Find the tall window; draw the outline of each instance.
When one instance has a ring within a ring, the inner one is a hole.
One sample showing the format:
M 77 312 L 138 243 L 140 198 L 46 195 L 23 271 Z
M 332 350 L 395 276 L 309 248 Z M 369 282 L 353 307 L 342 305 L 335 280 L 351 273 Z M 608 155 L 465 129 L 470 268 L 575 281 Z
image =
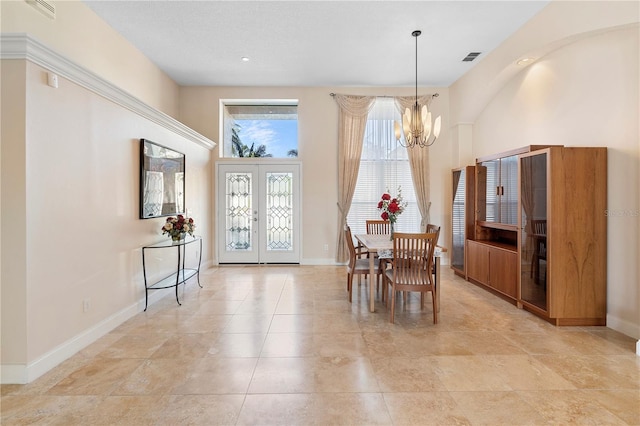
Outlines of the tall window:
M 265 100 L 255 101 L 225 100 L 221 102 L 223 139 L 221 157 L 264 157 L 285 158 L 298 156 L 298 131 L 297 100 Z
M 366 127 L 357 184 L 347 221 L 353 233 L 366 233 L 365 223 L 366 219 L 379 219 L 381 214 L 377 209 L 377 205 L 383 193 L 388 191 L 392 196 L 397 195 L 398 186 L 401 186 L 403 201 L 409 203 L 403 213 L 399 216 L 394 229 L 400 232 L 420 232 L 420 216 L 412 180 L 410 166 L 406 149 L 397 142 L 394 135 L 394 120 L 400 120 L 400 115 L 395 106 L 393 98 L 378 98 L 369 115 Z

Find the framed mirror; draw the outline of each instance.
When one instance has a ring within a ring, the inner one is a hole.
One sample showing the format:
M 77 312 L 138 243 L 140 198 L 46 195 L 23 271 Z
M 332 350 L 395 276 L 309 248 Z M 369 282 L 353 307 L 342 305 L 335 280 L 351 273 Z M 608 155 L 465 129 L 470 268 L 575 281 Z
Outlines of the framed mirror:
M 181 153 L 146 139 L 140 139 L 140 218 L 143 219 L 184 214 L 185 210 L 185 155 Z

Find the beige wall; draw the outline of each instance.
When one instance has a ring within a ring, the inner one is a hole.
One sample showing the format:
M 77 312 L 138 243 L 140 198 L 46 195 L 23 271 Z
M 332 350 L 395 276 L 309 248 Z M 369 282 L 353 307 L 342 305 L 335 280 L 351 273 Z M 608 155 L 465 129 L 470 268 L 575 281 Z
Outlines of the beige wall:
M 2 231 L 1 249 L 1 353 L 3 382 L 30 381 L 139 311 L 144 300 L 144 289 L 141 265 L 141 246 L 166 239 L 160 231 L 164 219 L 138 220 L 139 174 L 139 138 L 147 138 L 185 153 L 187 158 L 186 189 L 188 213 L 197 220 L 197 232 L 207 242 L 211 240 L 210 228 L 212 183 L 211 151 L 171 130 L 175 125 L 160 125 L 59 75 L 59 88 L 47 86 L 46 70 L 30 61 L 2 59 L 1 227 Z M 25 33 L 77 65 L 111 82 L 150 105 L 170 115 L 177 115 L 177 85 L 80 2 L 56 2 L 57 16 L 55 21 L 49 20 L 23 1 L 2 1 L 0 5 L 2 33 Z M 154 255 L 150 263 L 152 277 L 166 273 L 168 260 L 174 265 L 175 252 Z M 209 245 L 205 243 L 202 252 L 204 265 L 212 263 Z M 83 312 L 84 300 L 89 300 L 90 310 Z M 151 294 L 158 298 L 162 291 Z
M 178 114 L 177 107 L 178 85 L 173 81 L 138 50 L 79 0 L 55 1 L 56 15 L 55 20 L 50 19 L 22 0 L 2 0 L 0 4 L 1 33 L 27 33 L 50 48 L 75 63 L 98 75 L 155 108 L 175 118 Z
M 337 133 L 338 107 L 330 92 L 361 95 L 410 95 L 414 91 L 410 88 L 332 88 L 298 87 L 182 87 L 180 98 L 181 121 L 212 140 L 222 140 L 218 123 L 220 99 L 298 99 L 299 145 L 299 159 L 302 163 L 302 212 L 302 264 L 329 264 L 335 261 L 338 210 L 336 205 L 337 197 Z M 446 112 L 448 108 L 448 90 L 444 88 L 423 88 L 420 93 L 438 92 L 440 96 L 431 104 L 434 115 L 443 115 L 443 130 L 439 140 L 430 148 L 431 186 L 431 221 L 442 225 L 441 233 L 444 244 L 449 240 L 451 183 L 450 171 L 451 155 L 448 118 Z M 325 252 L 323 247 L 327 243 L 330 252 Z
M 1 148 L 0 191 L 2 203 L 0 230 L 1 256 L 0 283 L 2 284 L 0 293 L 1 311 L 0 336 L 2 340 L 2 351 L 1 355 L 3 362 L 6 354 L 5 349 L 9 345 L 13 359 L 26 359 L 27 339 L 27 320 L 26 316 L 27 290 L 25 285 L 27 270 L 27 229 L 25 219 L 27 215 L 26 194 L 26 147 L 24 143 L 26 131 L 26 61 L 2 61 L 0 71 L 1 104 L 0 125 Z
M 46 70 L 28 61 L 5 61 L 2 78 L 19 80 L 25 64 L 26 136 L 20 141 L 19 129 L 7 140 L 3 132 L 2 158 L 13 165 L 2 169 L 2 204 L 13 208 L 4 208 L 2 216 L 2 326 L 2 367 L 13 365 L 35 365 L 51 351 L 103 324 L 115 315 L 125 316 L 138 312 L 144 293 L 140 246 L 167 239 L 160 234 L 164 218 L 139 220 L 139 138 L 147 138 L 186 154 L 186 204 L 190 215 L 196 219 L 198 233 L 210 242 L 211 184 L 210 151 L 76 84 L 60 78 L 57 90 L 46 85 Z M 175 265 L 175 250 L 155 253 L 149 264 L 153 278 L 163 274 Z M 202 253 L 205 264 L 210 264 L 211 255 L 206 243 Z M 5 191 L 9 182 L 22 190 Z M 83 313 L 83 302 L 89 299 L 90 310 Z M 2 126 L 13 127 L 3 113 Z M 189 260 L 196 260 L 193 252 Z

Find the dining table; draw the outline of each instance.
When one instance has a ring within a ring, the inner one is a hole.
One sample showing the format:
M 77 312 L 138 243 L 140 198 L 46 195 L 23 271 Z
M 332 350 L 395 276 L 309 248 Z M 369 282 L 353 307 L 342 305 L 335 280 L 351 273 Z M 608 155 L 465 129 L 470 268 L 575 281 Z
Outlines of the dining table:
M 354 236 L 367 251 L 371 254 L 385 252 L 390 253 L 392 258 L 393 242 L 389 234 L 355 234 Z M 434 253 L 434 285 L 436 289 L 438 312 L 440 308 L 440 293 L 439 289 L 440 279 L 440 258 L 442 253 L 447 251 L 446 247 L 436 246 Z M 375 312 L 374 287 L 371 282 L 376 273 L 375 266 L 375 254 L 369 257 L 369 266 L 370 270 L 369 279 L 369 296 L 370 312 Z

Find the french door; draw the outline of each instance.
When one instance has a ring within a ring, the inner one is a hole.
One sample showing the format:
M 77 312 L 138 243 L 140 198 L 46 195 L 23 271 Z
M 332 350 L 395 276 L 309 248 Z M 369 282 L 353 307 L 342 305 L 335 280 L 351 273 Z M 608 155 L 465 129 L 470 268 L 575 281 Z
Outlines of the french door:
M 217 163 L 217 250 L 219 263 L 300 263 L 300 164 L 267 164 Z

